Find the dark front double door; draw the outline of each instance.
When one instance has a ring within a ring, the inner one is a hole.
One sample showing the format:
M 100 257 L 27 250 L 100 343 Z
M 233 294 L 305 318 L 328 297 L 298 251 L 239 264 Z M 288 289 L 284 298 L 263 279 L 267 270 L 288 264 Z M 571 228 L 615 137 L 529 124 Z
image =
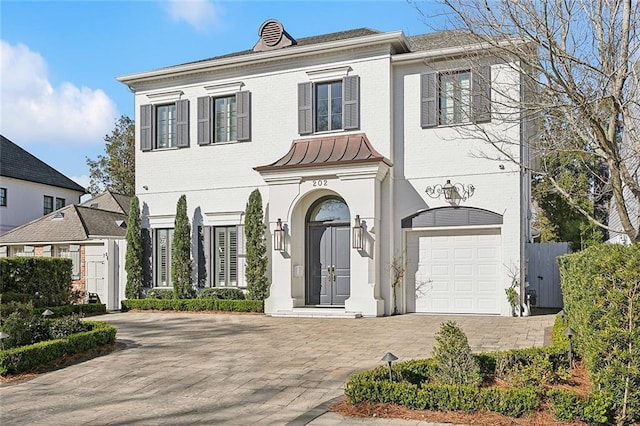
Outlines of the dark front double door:
M 337 306 L 344 306 L 344 302 L 350 296 L 350 229 L 349 225 L 319 224 L 309 224 L 307 234 L 308 238 L 307 261 L 308 269 L 307 280 L 306 303 L 312 306 L 320 305 Z

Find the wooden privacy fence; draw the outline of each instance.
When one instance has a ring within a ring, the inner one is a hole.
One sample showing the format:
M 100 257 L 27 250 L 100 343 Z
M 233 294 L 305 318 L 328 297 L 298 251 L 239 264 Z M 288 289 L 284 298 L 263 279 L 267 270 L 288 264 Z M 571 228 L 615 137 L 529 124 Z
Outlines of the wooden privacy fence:
M 526 280 L 530 285 L 526 288 L 527 293 L 532 295 L 532 303 L 535 294 L 536 303 L 531 306 L 546 308 L 562 308 L 563 306 L 559 269 L 556 258 L 570 252 L 569 243 L 565 242 L 557 242 L 553 243 L 528 243 L 526 246 L 528 261 L 527 275 Z

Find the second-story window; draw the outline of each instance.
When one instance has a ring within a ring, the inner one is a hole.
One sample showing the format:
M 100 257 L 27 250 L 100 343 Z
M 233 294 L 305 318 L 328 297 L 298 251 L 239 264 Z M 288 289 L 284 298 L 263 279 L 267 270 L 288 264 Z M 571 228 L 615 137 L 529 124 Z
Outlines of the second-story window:
M 453 72 L 440 74 L 440 95 L 439 99 L 440 105 L 440 124 L 447 125 L 445 124 L 465 123 L 470 121 L 471 97 L 471 73 L 468 71 Z
M 64 198 L 56 198 L 55 203 L 55 209 L 57 210 L 63 208 L 66 204 L 66 202 Z
M 189 146 L 189 100 L 183 99 L 170 104 L 158 105 L 149 104 L 140 106 L 140 113 L 138 122 L 140 130 L 140 149 L 143 151 L 151 151 L 157 149 L 176 148 L 185 148 Z
M 45 215 L 50 213 L 53 212 L 54 202 L 54 197 L 45 195 L 44 197 L 43 210 L 43 214 Z
M 5 188 L 0 188 L 0 206 L 7 206 L 7 189 Z
M 344 76 L 340 81 L 320 82 L 306 82 L 298 84 L 298 131 L 301 136 L 318 132 L 360 129 L 360 80 L 358 75 Z
M 217 98 L 214 101 L 214 118 L 215 116 L 214 126 L 215 142 L 225 142 L 237 140 L 236 105 L 236 95 L 227 97 Z
M 156 148 L 169 148 L 175 145 L 176 123 L 176 107 L 175 103 L 170 105 L 160 105 L 156 107 Z
M 316 131 L 325 131 L 342 129 L 342 81 L 335 82 L 316 84 L 315 89 L 315 113 L 316 121 L 315 123 Z

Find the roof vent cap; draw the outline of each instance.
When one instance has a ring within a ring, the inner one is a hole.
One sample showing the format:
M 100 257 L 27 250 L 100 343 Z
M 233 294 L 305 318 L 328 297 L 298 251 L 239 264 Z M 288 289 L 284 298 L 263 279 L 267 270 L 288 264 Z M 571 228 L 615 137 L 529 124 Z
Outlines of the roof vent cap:
M 285 31 L 283 25 L 278 21 L 274 19 L 268 19 L 260 27 L 258 33 L 260 39 L 254 47 L 252 51 L 259 52 L 273 50 L 295 45 L 296 41 Z
M 64 213 L 59 211 L 58 212 L 57 211 L 53 217 L 53 220 L 60 220 L 64 218 Z

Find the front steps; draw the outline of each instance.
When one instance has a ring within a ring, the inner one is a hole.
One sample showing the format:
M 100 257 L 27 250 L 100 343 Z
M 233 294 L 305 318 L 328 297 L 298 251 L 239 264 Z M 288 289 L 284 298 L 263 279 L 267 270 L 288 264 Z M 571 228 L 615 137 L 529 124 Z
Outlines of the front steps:
M 305 307 L 301 308 L 294 308 L 288 311 L 279 311 L 265 314 L 268 316 L 275 317 L 286 317 L 309 318 L 361 318 L 363 314 L 356 312 L 346 312 L 344 308 Z

